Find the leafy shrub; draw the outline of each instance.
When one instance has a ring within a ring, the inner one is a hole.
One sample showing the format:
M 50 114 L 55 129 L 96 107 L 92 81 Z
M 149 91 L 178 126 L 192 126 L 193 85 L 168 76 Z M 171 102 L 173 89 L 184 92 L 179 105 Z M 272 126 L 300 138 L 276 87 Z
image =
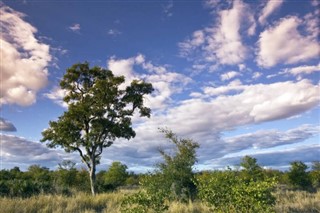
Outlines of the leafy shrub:
M 143 189 L 137 193 L 127 196 L 124 200 L 122 204 L 122 212 L 129 213 L 139 213 L 148 212 L 149 209 L 155 212 L 163 212 L 169 208 L 168 202 L 170 190 L 170 188 L 165 187 L 162 185 L 163 181 L 163 176 L 159 175 L 149 174 L 150 175 L 145 175 L 142 179 L 140 184 Z
M 159 190 L 159 191 L 153 194 L 143 190 L 136 193 L 125 198 L 124 199 L 122 203 L 122 207 L 121 211 L 125 213 L 145 213 L 150 211 L 154 212 L 159 213 L 163 212 L 169 208 L 168 202 L 166 200 L 166 194 L 163 190 Z
M 198 193 L 199 198 L 210 206 L 212 207 L 213 211 L 218 212 L 274 212 L 273 207 L 275 204 L 275 198 L 272 194 L 272 191 L 275 185 L 275 181 L 273 179 L 259 180 L 253 181 L 255 180 L 248 181 L 248 180 L 238 176 L 234 171 L 225 171 L 223 172 L 217 172 L 210 175 L 203 175 L 196 178 L 195 184 L 197 185 Z
M 199 146 L 198 144 L 189 139 L 179 139 L 173 132 L 166 130 L 161 130 L 170 141 L 176 146 L 175 155 L 170 155 L 166 153 L 161 149 L 159 150 L 164 159 L 164 162 L 157 164 L 157 169 L 155 173 L 144 176 L 142 179 L 140 184 L 143 190 L 136 194 L 128 196 L 123 203 L 123 212 L 146 212 L 151 209 L 156 212 L 162 212 L 168 209 L 167 202 L 174 201 L 186 202 L 193 198 L 195 194 L 196 188 L 193 182 L 194 175 L 192 171 L 192 168 L 196 161 L 196 150 Z
M 289 181 L 292 186 L 298 189 L 308 190 L 312 187 L 312 183 L 310 177 L 307 172 L 308 166 L 302 162 L 300 161 L 293 161 L 295 162 L 291 162 L 291 167 L 288 173 L 287 172 L 289 180 Z

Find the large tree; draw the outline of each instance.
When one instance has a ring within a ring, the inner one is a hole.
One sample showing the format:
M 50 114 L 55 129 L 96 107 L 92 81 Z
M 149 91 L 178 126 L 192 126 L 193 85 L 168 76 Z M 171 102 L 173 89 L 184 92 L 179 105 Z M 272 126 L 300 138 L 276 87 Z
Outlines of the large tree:
M 82 160 L 88 169 L 91 183 L 91 191 L 94 196 L 95 192 L 96 166 L 99 162 L 103 149 L 112 145 L 116 138 L 122 138 L 129 139 L 135 136 L 135 132 L 132 128 L 132 123 L 131 119 L 135 111 L 139 111 L 140 115 L 150 117 L 151 110 L 144 106 L 144 95 L 149 94 L 153 91 L 152 85 L 143 81 L 133 80 L 129 86 L 124 86 L 125 79 L 124 76 L 114 76 L 112 72 L 97 66 L 90 68 L 88 62 L 76 64 L 69 68 L 60 83 L 61 89 L 65 90 L 66 94 L 63 100 L 68 104 L 68 109 L 59 117 L 57 121 L 50 121 L 49 128 L 42 132 L 43 137 L 41 142 L 48 141 L 47 145 L 51 148 L 62 147 L 67 152 L 78 152 Z

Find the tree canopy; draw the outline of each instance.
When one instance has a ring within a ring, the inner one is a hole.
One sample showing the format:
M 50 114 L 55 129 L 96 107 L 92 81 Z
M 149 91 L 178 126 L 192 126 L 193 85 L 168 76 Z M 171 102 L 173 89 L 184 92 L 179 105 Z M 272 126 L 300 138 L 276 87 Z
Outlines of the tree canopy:
M 152 85 L 143 81 L 133 80 L 130 85 L 124 89 L 120 89 L 125 80 L 124 76 L 116 76 L 110 71 L 97 66 L 90 68 L 88 62 L 76 64 L 69 68 L 60 83 L 61 89 L 65 90 L 66 94 L 63 100 L 68 105 L 68 109 L 59 117 L 57 121 L 50 121 L 49 128 L 42 132 L 43 137 L 42 142 L 48 141 L 47 145 L 51 148 L 62 147 L 67 152 L 78 152 L 82 160 L 89 169 L 93 195 L 95 191 L 94 187 L 95 179 L 96 166 L 99 162 L 103 149 L 112 145 L 116 138 L 122 138 L 129 139 L 135 137 L 135 132 L 132 127 L 132 122 L 131 118 L 136 110 L 143 116 L 149 117 L 151 112 L 150 108 L 144 106 L 144 95 L 150 94 L 153 90 Z

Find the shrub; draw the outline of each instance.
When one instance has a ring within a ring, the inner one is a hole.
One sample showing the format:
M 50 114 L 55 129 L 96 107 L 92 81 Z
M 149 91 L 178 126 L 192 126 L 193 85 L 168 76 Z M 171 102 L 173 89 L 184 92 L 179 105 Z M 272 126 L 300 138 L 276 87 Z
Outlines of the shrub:
M 230 171 L 218 172 L 214 173 L 210 175 L 204 175 L 197 178 L 195 183 L 197 186 L 198 191 L 198 195 L 201 200 L 206 203 L 216 212 L 274 212 L 273 207 L 275 204 L 275 198 L 272 194 L 272 191 L 275 185 L 275 181 L 273 179 L 259 180 L 248 180 L 238 176 L 235 172 L 228 170 Z
M 150 209 L 156 212 L 162 212 L 168 209 L 167 203 L 171 201 L 179 201 L 186 202 L 193 198 L 195 194 L 196 188 L 193 182 L 194 175 L 192 171 L 192 168 L 196 161 L 196 150 L 199 146 L 198 144 L 189 139 L 179 139 L 172 131 L 162 130 L 165 134 L 167 139 L 175 145 L 176 149 L 174 155 L 170 155 L 164 152 L 164 150 L 159 150 L 164 159 L 164 162 L 157 164 L 157 169 L 158 168 L 154 174 L 150 174 L 143 177 L 140 184 L 143 190 L 136 194 L 128 196 L 124 201 L 122 206 L 123 212 L 146 212 Z

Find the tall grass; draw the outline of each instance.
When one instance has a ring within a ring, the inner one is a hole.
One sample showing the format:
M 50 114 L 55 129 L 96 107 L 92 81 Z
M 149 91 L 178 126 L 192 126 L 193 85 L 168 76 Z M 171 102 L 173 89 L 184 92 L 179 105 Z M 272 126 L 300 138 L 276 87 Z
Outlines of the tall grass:
M 99 194 L 93 197 L 89 194 L 79 193 L 73 196 L 51 195 L 41 195 L 28 198 L 0 198 L 0 211 L 6 213 L 65 213 L 93 213 L 97 212 L 104 213 L 120 213 L 121 202 L 126 194 L 132 193 L 132 191 L 122 191 L 118 191 L 120 192 Z M 320 190 L 316 193 L 309 193 L 301 191 L 282 191 L 278 190 L 275 194 L 277 198 L 277 202 L 274 210 L 278 213 L 320 213 Z M 200 202 L 196 201 L 194 202 L 190 202 L 186 204 L 176 202 L 172 202 L 167 213 L 207 213 L 212 212 L 207 206 Z
M 76 195 L 68 197 L 59 195 L 41 195 L 23 199 L 24 198 L 1 198 L 0 201 L 1 212 L 10 213 L 33 213 L 35 212 L 44 213 L 79 212 L 88 213 L 101 212 L 116 213 L 120 212 L 120 208 L 121 202 L 124 196 L 124 193 L 110 193 L 100 194 L 94 197 L 89 194 L 80 193 Z
M 276 201 L 277 201 L 275 208 L 276 212 L 283 213 L 320 213 L 320 191 L 319 189 L 317 193 L 310 193 L 303 191 L 283 191 L 279 190 L 275 193 L 276 197 Z

